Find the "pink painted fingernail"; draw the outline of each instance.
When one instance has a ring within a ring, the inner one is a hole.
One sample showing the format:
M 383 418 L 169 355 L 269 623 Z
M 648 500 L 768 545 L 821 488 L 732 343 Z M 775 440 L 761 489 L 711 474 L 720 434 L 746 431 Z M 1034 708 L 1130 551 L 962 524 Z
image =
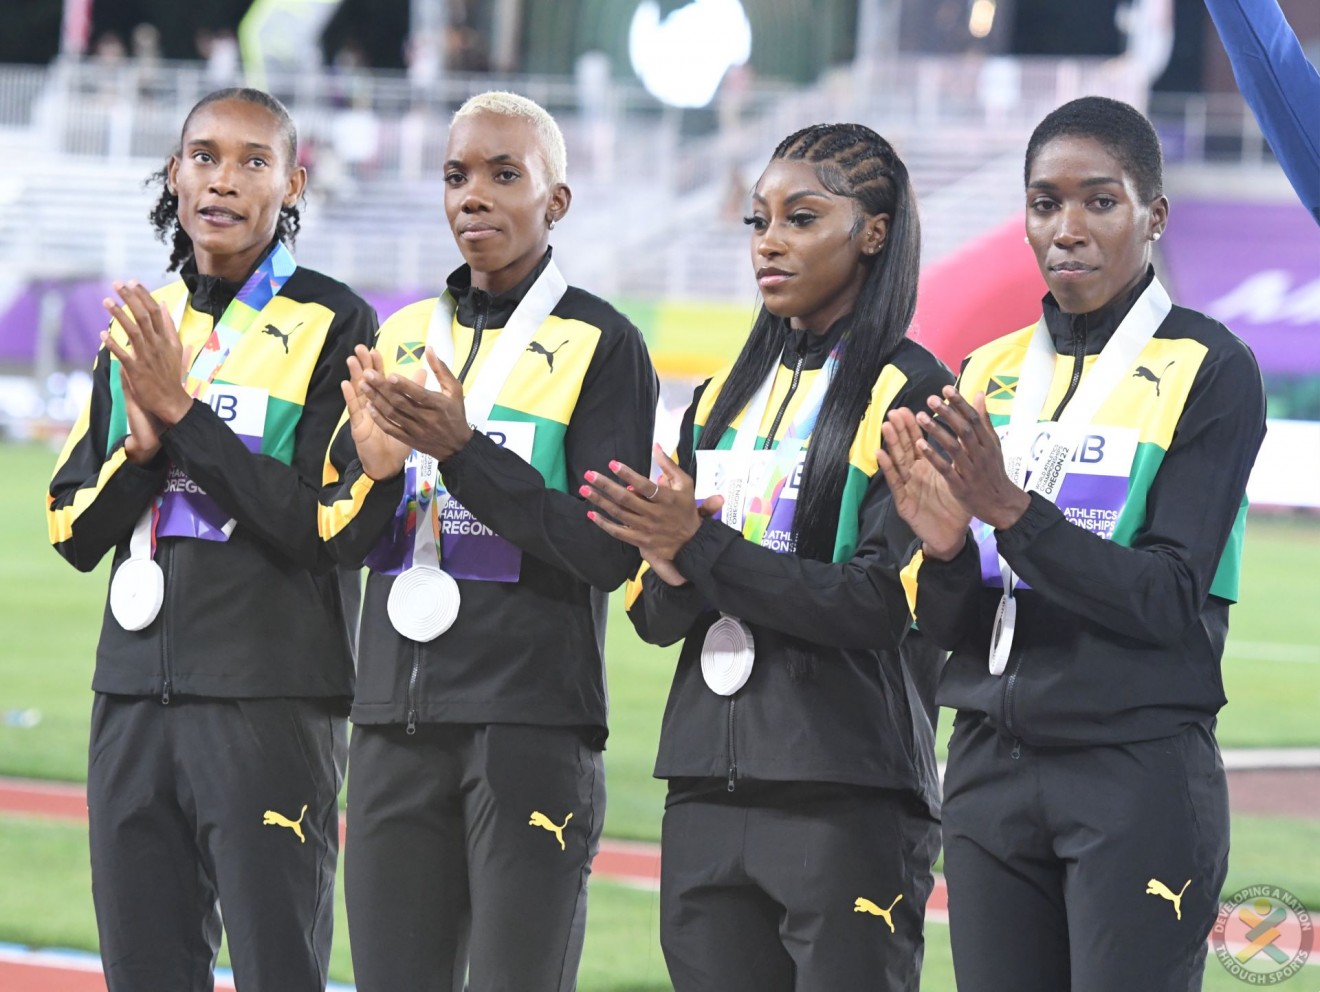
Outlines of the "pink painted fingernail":
M 594 522 L 597 518 L 597 515 L 595 511 L 588 511 L 587 515 L 588 519 Z
M 590 495 L 593 490 L 588 486 L 584 485 L 580 486 L 578 491 L 580 496 L 586 497 Z
M 584 477 L 588 482 L 592 482 L 594 483 L 597 479 L 597 473 L 591 470 L 589 470 L 584 473 Z
M 613 460 L 608 463 L 610 470 L 614 472 L 618 472 L 621 467 L 621 463 L 616 460 Z

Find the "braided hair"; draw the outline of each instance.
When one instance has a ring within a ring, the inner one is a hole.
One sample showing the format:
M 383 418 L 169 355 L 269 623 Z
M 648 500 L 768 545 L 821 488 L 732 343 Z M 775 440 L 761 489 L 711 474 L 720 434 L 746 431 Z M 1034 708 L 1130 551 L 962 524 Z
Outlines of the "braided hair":
M 804 160 L 814 165 L 818 180 L 830 193 L 855 199 L 859 211 L 852 234 L 860 233 L 866 217 L 884 213 L 890 216 L 886 241 L 878 256 L 859 255 L 859 264 L 868 268 L 855 304 L 844 360 L 840 361 L 827 391 L 809 444 L 793 525 L 797 555 L 828 562 L 833 560 L 841 501 L 855 432 L 868 406 L 876 380 L 905 335 L 915 312 L 920 258 L 920 224 L 907 169 L 890 144 L 876 132 L 860 124 L 817 124 L 795 132 L 779 143 L 770 160 Z M 783 348 L 782 321 L 761 306 L 749 337 L 735 361 L 699 439 L 698 448 L 714 449 L 730 424 L 780 360 Z
M 168 175 L 170 162 L 148 177 L 144 184 L 147 188 L 160 187 L 159 196 L 148 217 L 159 241 L 171 245 L 171 255 L 166 271 L 177 271 L 193 254 L 193 242 L 178 220 L 178 195 L 170 189 Z M 297 163 L 297 132 L 289 112 L 278 99 L 261 90 L 235 87 L 217 90 L 203 97 L 189 112 L 181 130 L 180 147 L 171 158 L 182 154 L 182 138 L 194 116 L 205 106 L 227 100 L 237 100 L 257 105 L 267 110 L 277 119 L 285 141 L 285 152 L 290 169 Z M 301 225 L 300 211 L 296 205 L 281 206 L 274 237 L 291 248 L 294 244 Z

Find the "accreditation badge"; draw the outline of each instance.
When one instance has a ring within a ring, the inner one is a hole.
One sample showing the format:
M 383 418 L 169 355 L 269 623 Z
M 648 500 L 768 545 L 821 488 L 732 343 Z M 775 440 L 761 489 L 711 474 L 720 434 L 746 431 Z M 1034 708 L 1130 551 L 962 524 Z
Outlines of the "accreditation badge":
M 501 582 L 517 582 L 520 575 L 522 551 L 481 522 L 457 500 L 450 498 L 444 506 L 441 516 L 441 560 L 445 571 L 458 579 Z M 489 421 L 477 428 L 499 446 L 513 452 L 530 464 L 535 440 L 535 424 L 525 422 Z
M 1069 522 L 1106 540 L 1111 539 L 1127 499 L 1131 473 L 1138 445 L 1139 431 L 1133 428 L 1092 425 L 1085 433 L 1069 462 L 1067 474 L 1054 501 Z M 977 519 L 972 520 L 972 529 L 978 543 L 983 586 L 1002 588 L 1003 582 L 994 528 Z M 1029 485 L 1038 460 L 1043 459 L 1051 448 L 1050 424 L 1042 423 L 1031 450 L 1027 480 Z M 1020 577 L 1016 581 L 1017 588 L 1030 588 Z
M 180 468 L 171 464 L 161 499 L 156 536 L 192 538 L 215 541 L 227 541 L 235 524 L 232 518 L 195 482 Z M 215 383 L 211 383 L 201 397 L 254 455 L 260 452 L 264 435 L 269 393 L 265 388 Z
M 777 551 L 790 552 L 794 550 L 792 532 L 800 479 L 806 455 L 806 450 L 794 447 L 786 450 L 754 451 L 720 450 L 701 450 L 696 452 L 697 476 L 694 496 L 699 501 L 716 494 L 724 498 L 724 504 L 714 518 L 741 532 L 746 539 Z

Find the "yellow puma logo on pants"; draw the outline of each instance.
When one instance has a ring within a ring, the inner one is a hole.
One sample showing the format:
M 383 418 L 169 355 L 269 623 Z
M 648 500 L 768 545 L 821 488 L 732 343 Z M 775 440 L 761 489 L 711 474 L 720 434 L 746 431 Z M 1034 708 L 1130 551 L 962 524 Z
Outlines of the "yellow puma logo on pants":
M 305 844 L 305 838 L 301 828 L 301 824 L 308 806 L 304 804 L 297 821 L 292 821 L 275 810 L 266 810 L 263 814 L 262 825 L 275 825 L 291 829 L 297 836 L 301 842 Z
M 881 909 L 877 904 L 863 897 L 858 897 L 855 901 L 853 912 L 863 912 L 883 918 L 892 933 L 896 932 L 891 914 L 894 907 L 903 897 L 901 892 L 887 909 Z
M 529 821 L 529 825 L 543 828 L 556 836 L 562 851 L 566 849 L 562 833 L 573 816 L 571 812 L 567 815 L 562 825 L 557 825 L 541 812 L 532 811 Z
M 1145 894 L 1156 895 L 1173 903 L 1177 919 L 1181 921 L 1181 898 L 1190 884 L 1190 878 L 1184 885 L 1180 891 L 1176 894 L 1158 879 L 1153 878 L 1148 881 Z

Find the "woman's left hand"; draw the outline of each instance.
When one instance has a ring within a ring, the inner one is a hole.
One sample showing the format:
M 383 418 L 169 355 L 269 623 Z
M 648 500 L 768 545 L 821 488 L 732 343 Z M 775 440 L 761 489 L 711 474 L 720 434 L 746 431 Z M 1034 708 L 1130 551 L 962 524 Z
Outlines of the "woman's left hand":
M 378 427 L 387 434 L 414 449 L 430 455 L 443 462 L 462 449 L 472 437 L 473 431 L 466 417 L 463 385 L 428 346 L 425 355 L 439 385 L 439 391 L 433 391 L 397 373 L 386 376 L 375 368 L 363 370 L 362 391 L 367 399 L 367 412 Z
M 171 315 L 140 284 L 115 282 L 113 287 L 123 301 L 123 306 L 106 297 L 102 305 L 124 330 L 128 340 L 128 347 L 124 347 L 107 331 L 102 333 L 102 342 L 119 361 L 125 379 L 143 412 L 155 418 L 165 428 L 172 426 L 185 416 L 194 402 L 182 384 L 186 370 L 182 345 Z
M 589 471 L 583 476 L 588 484 L 580 487 L 579 493 L 602 512 L 588 512 L 589 518 L 610 535 L 642 550 L 648 560 L 671 562 L 677 553 L 696 533 L 703 517 L 694 496 L 693 479 L 656 446 L 656 459 L 665 477 L 665 486 L 651 480 L 618 461 L 608 465 L 619 481 L 614 481 L 597 472 Z
M 1010 480 L 1005 469 L 1000 441 L 986 413 L 984 392 L 976 394 L 973 407 L 952 385 L 943 389 L 943 402 L 932 396 L 929 403 L 939 422 L 924 412 L 917 415 L 917 421 L 939 447 L 926 442 L 918 445 L 920 453 L 945 480 L 951 493 L 970 514 L 998 529 L 1006 529 L 1017 522 L 1030 504 L 1030 496 Z

